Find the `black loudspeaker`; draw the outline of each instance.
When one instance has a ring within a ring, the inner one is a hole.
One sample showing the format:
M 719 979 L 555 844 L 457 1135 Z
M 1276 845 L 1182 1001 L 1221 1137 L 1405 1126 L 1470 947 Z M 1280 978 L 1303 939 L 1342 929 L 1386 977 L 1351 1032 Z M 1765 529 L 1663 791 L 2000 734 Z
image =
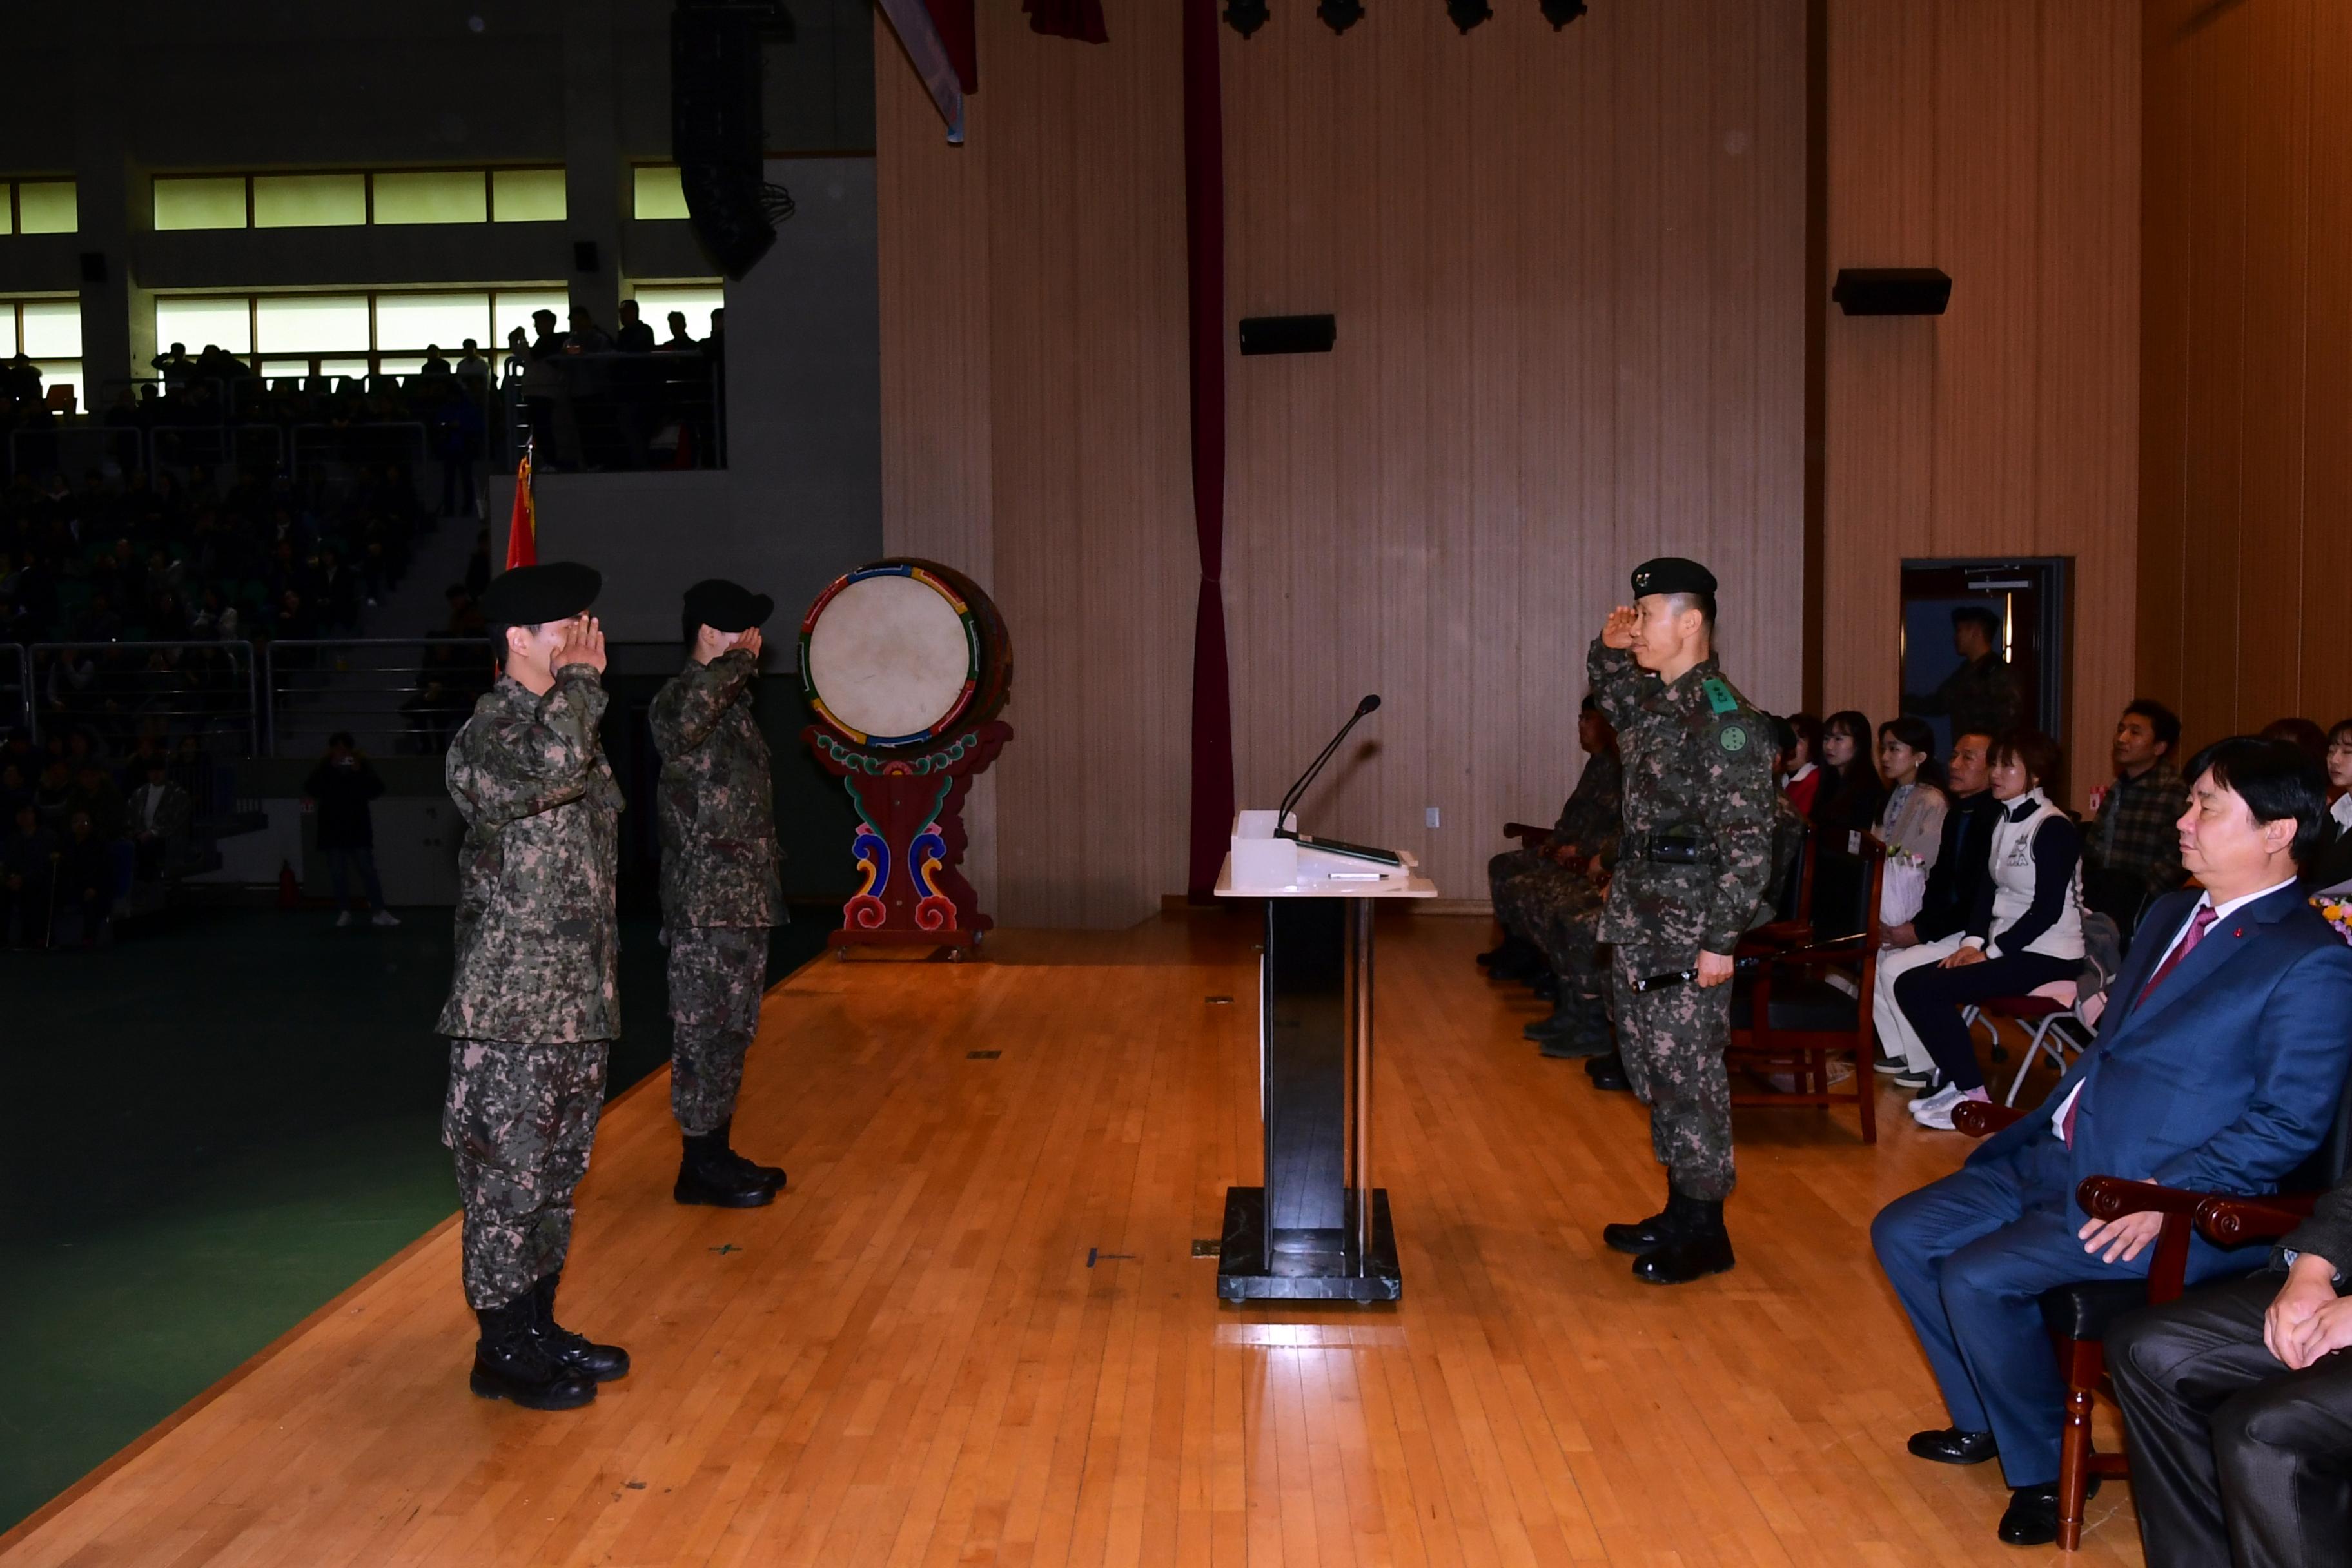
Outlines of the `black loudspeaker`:
M 101 284 L 107 280 L 108 271 L 105 253 L 98 251 L 79 252 L 79 273 L 81 280 L 86 283 Z
M 574 264 L 576 271 L 585 274 L 593 274 L 599 270 L 599 256 L 597 244 L 592 240 L 578 240 L 573 243 Z
M 1239 324 L 1240 353 L 1244 355 L 1330 353 L 1336 341 L 1336 318 L 1328 313 L 1317 315 L 1270 316 L 1243 319 Z
M 741 279 L 773 244 L 777 218 L 791 216 L 789 196 L 763 183 L 761 34 L 782 24 L 782 13 L 775 5 L 680 4 L 671 16 L 673 149 L 694 234 L 708 257 L 730 279 Z
M 1952 279 L 1938 268 L 1840 268 L 1831 296 L 1847 316 L 1940 315 L 1948 309 Z

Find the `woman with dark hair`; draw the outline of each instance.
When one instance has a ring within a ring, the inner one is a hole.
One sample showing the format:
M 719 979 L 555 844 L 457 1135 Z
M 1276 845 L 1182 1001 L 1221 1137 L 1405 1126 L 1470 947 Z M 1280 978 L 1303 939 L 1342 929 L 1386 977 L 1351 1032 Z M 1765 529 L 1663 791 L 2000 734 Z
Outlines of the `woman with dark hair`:
M 1834 712 L 1822 724 L 1821 752 L 1823 780 L 1813 801 L 1811 818 L 1822 844 L 1833 853 L 1845 850 L 1848 833 L 1875 832 L 1885 795 L 1871 752 L 1874 732 L 1866 715 L 1852 710 Z
M 1893 985 L 1900 1025 L 1933 1058 L 1941 1082 L 1909 1107 L 1922 1126 L 1949 1131 L 1958 1101 L 1989 1098 L 1962 1009 L 1990 997 L 2027 995 L 2044 984 L 2075 979 L 2084 952 L 2081 916 L 2081 834 L 2073 818 L 2044 794 L 2044 781 L 2055 774 L 2062 756 L 2056 742 L 2047 736 L 2029 731 L 1999 738 L 1990 752 L 1991 793 L 2002 809 L 1994 825 L 1988 880 L 1958 944 L 1935 963 L 1910 968 Z
M 1823 776 L 1819 765 L 1822 745 L 1822 726 L 1820 719 L 1807 711 L 1790 715 L 1784 721 L 1794 733 L 1794 745 L 1787 752 L 1783 791 L 1797 814 L 1809 819 Z
M 2327 734 L 2322 760 L 2327 774 L 2329 799 L 2329 814 L 2338 837 L 2352 833 L 2352 717 L 2336 721 Z
M 2328 736 L 2311 719 L 2290 717 L 2272 721 L 2260 733 L 2259 738 L 2265 741 L 2283 742 L 2294 745 L 2325 767 Z
M 1902 851 L 1924 869 L 1932 868 L 1937 857 L 1948 800 L 1940 786 L 1933 731 L 1922 719 L 1905 715 L 1879 726 L 1878 766 L 1888 793 L 1877 824 L 1878 835 L 1890 852 Z

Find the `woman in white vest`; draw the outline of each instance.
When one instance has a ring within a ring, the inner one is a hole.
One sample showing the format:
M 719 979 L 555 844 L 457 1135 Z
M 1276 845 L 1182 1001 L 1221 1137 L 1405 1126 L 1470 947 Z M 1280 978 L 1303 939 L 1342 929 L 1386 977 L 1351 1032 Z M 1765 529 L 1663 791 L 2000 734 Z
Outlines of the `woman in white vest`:
M 1940 1075 L 1938 1086 L 1912 1103 L 1911 1113 L 1923 1126 L 1949 1130 L 1952 1108 L 1962 1100 L 1989 1098 L 1963 1008 L 1990 998 L 2028 995 L 2042 985 L 2077 977 L 2084 952 L 2081 919 L 2081 833 L 2072 817 L 2047 798 L 2042 784 L 2058 768 L 2060 749 L 2045 735 L 2029 732 L 1997 739 L 1989 753 L 1991 793 L 2003 810 L 1993 828 L 1989 878 L 1963 932 L 1941 942 L 1903 952 L 1904 968 L 1886 989 L 1895 1005 L 1879 1022 L 1891 1051 L 1924 1048 Z

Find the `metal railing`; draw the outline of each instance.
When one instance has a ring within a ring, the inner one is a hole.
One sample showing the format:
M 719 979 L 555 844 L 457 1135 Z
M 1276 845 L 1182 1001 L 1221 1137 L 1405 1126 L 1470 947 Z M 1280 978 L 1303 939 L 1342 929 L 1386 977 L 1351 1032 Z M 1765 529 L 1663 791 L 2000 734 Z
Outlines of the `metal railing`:
M 381 754 L 436 755 L 442 752 L 494 679 L 488 638 L 278 639 L 268 645 L 263 653 L 267 754 L 280 757 L 315 756 L 335 732 L 350 732 L 363 749 Z
M 31 724 L 31 689 L 26 650 L 21 644 L 0 644 L 0 727 L 29 729 Z
M 210 751 L 249 756 L 261 755 L 261 717 L 253 644 L 241 641 L 37 642 L 26 649 L 30 727 L 37 742 L 48 733 L 81 729 L 93 731 L 110 751 L 123 752 L 142 734 L 168 742 L 193 734 Z
M 126 474 L 145 466 L 143 432 L 136 428 L 86 424 L 23 427 L 10 431 L 7 447 L 10 478 L 58 472 L 72 479 L 111 460 Z
M 160 425 L 148 433 L 151 461 L 159 466 L 185 470 L 200 466 L 216 470 L 259 467 L 273 472 L 284 469 L 287 446 L 285 432 L 277 425 L 259 423 L 180 426 Z
M 727 467 L 722 368 L 698 353 L 616 353 L 559 354 L 529 363 L 502 384 L 509 442 L 518 453 L 525 441 L 532 444 L 535 464 L 549 470 L 651 469 Z
M 425 426 L 419 421 L 398 421 L 341 426 L 320 423 L 293 425 L 289 472 L 299 481 L 307 467 L 313 469 L 331 463 L 411 462 L 413 473 L 422 473 L 427 454 Z

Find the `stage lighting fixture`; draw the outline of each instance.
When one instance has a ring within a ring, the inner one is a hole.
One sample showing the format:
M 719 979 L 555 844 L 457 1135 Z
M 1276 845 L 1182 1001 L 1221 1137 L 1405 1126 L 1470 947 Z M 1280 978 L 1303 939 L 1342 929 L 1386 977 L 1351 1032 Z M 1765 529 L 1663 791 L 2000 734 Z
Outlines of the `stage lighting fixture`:
M 1461 33 L 1465 35 L 1475 27 L 1492 17 L 1492 9 L 1486 0 L 1446 0 L 1446 13 Z
M 1588 6 L 1584 0 L 1540 0 L 1539 10 L 1544 18 L 1558 31 L 1587 14 Z
M 1267 22 L 1269 14 L 1265 0 L 1227 0 L 1223 19 L 1240 36 L 1246 39 Z
M 1360 0 L 1323 0 L 1318 8 L 1318 15 L 1336 35 L 1341 34 L 1363 17 L 1364 12 Z

